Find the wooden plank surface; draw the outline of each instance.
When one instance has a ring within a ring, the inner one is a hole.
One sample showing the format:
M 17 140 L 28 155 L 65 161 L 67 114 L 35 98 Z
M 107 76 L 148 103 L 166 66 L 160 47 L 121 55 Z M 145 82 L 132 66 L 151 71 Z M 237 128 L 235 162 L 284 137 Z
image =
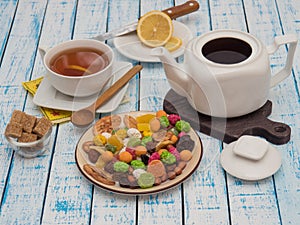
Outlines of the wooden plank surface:
M 11 28 L 13 23 L 14 17 L 17 7 L 17 0 L 13 0 L 15 1 L 4 1 L 0 2 L 0 16 L 1 14 L 0 25 L 1 28 L 0 33 L 0 44 L 1 42 L 0 49 L 0 62 L 2 61 L 2 57 L 5 51 L 5 49 L 9 35 L 10 35 Z
M 45 204 L 43 211 L 43 215 L 41 220 L 43 224 L 58 224 L 67 222 L 73 224 L 87 224 L 90 220 L 90 213 L 92 197 L 92 191 L 93 187 L 82 177 L 78 170 L 74 161 L 74 152 L 77 141 L 81 135 L 83 131 L 74 129 L 73 125 L 69 123 L 65 123 L 58 126 L 57 137 L 55 140 L 55 149 L 53 153 L 48 183 L 46 191 Z M 61 42 L 76 38 L 77 33 L 75 27 L 79 5 L 77 1 L 73 0 L 63 1 L 59 1 L 51 0 L 48 4 L 41 41 L 40 45 L 51 47 Z
M 278 206 L 280 210 L 280 222 L 283 224 L 298 224 L 300 219 L 300 212 L 299 208 L 300 202 L 300 191 L 299 174 L 300 162 L 299 158 L 300 152 L 299 148 L 300 144 L 300 132 L 299 128 L 300 116 L 300 109 L 299 80 L 300 76 L 299 70 L 300 60 L 299 41 L 295 55 L 292 74 L 285 80 L 271 90 L 270 94 L 275 103 L 275 106 L 272 118 L 286 122 L 292 127 L 291 141 L 286 145 L 279 148 L 283 159 L 282 166 L 278 173 L 274 177 Z M 264 20 L 272 21 L 272 27 L 267 27 L 259 26 L 257 32 L 260 36 L 261 29 L 268 31 L 263 38 L 266 43 L 270 43 L 272 40 L 272 36 L 267 36 L 271 29 L 276 35 L 291 34 L 289 33 L 296 34 L 299 40 L 300 36 L 299 12 L 300 6 L 300 1 L 275 1 L 273 6 L 277 8 L 274 13 L 270 14 L 270 11 L 265 8 L 265 12 L 268 12 L 269 16 L 265 16 Z M 286 46 L 280 48 L 278 53 L 271 58 L 273 72 L 278 71 L 284 64 L 286 56 Z M 257 24 L 259 21 L 252 20 Z M 278 23 L 274 23 L 273 21 L 278 21 Z
M 46 5 L 46 1 L 23 1 L 18 3 L 13 23 L 6 46 L 5 54 L 1 66 L 1 77 L 6 78 L 1 81 L 1 95 L 2 102 L 1 113 L 3 121 L 1 128 L 1 133 L 4 133 L 4 129 L 14 109 L 21 109 L 25 108 L 26 100 L 26 93 L 21 86 L 21 82 L 29 80 L 32 72 L 32 65 L 34 62 L 36 50 Z M 6 160 L 1 163 L 7 174 L 0 178 L 5 182 L 5 189 L 2 193 L 1 204 L 1 213 L 0 224 L 38 223 L 40 218 L 43 205 L 43 199 L 46 185 L 46 181 L 42 176 L 48 173 L 48 167 L 43 167 L 43 157 L 27 161 L 15 154 L 13 154 L 11 149 L 5 144 L 7 150 L 1 154 L 1 159 Z M 0 143 L 6 143 L 3 135 Z M 33 114 L 39 114 L 37 110 Z
M 69 122 L 54 126 L 50 147 L 43 156 L 26 160 L 13 153 L 2 134 L 0 147 L 1 180 L 0 185 L 1 200 L 0 213 L 0 224 L 172 224 L 298 224 L 300 217 L 299 147 L 300 143 L 300 94 L 299 89 L 300 75 L 300 56 L 298 43 L 292 74 L 285 80 L 270 90 L 270 99 L 273 103 L 272 119 L 286 123 L 292 128 L 291 140 L 288 144 L 276 147 L 282 154 L 282 166 L 274 176 L 258 182 L 248 182 L 237 179 L 224 172 L 218 160 L 224 146 L 217 140 L 203 134 L 199 134 L 203 143 L 204 156 L 198 169 L 186 182 L 163 193 L 144 196 L 123 196 L 105 191 L 90 184 L 77 169 L 74 157 L 75 145 L 85 129 L 74 128 Z M 0 108 L 1 132 L 3 133 L 13 110 L 20 109 L 33 115 L 42 116 L 39 107 L 33 104 L 32 97 L 21 87 L 21 82 L 44 76 L 45 72 L 38 50 L 38 46 L 50 47 L 63 41 L 73 39 L 90 38 L 106 31 L 112 30 L 137 20 L 143 14 L 153 9 L 164 9 L 174 5 L 183 4 L 185 0 L 169 0 L 165 1 L 149 0 L 134 1 L 114 0 L 90 1 L 76 0 L 8 0 L 0 2 L 0 77 L 1 103 Z M 217 0 L 199 0 L 201 10 L 177 20 L 187 25 L 195 37 L 214 29 L 235 29 L 249 32 L 257 37 L 266 45 L 271 44 L 275 36 L 294 32 L 300 37 L 300 2 L 296 0 L 279 1 L 275 0 L 250 1 L 236 0 L 221 1 Z M 155 111 L 162 108 L 164 97 L 170 88 L 161 63 L 145 63 L 129 59 L 121 55 L 113 45 L 113 40 L 106 43 L 114 49 L 117 61 L 125 61 L 134 64 L 142 64 L 144 68 L 140 74 L 130 81 L 126 96 L 130 99 L 127 103 L 120 105 L 113 113 L 140 110 Z M 272 73 L 278 71 L 284 64 L 288 45 L 283 47 L 270 57 Z M 184 57 L 179 57 L 179 62 L 183 63 Z M 105 116 L 98 113 L 97 117 Z
M 4 74 L 3 66 L 7 66 L 10 64 L 7 62 L 2 63 L 4 54 L 7 44 L 8 39 L 11 29 L 13 22 L 15 12 L 17 8 L 17 1 L 12 1 L 8 2 L 1 2 L 1 10 L 0 15 L 2 15 L 0 19 L 0 36 L 1 40 L 0 57 L 0 70 L 3 78 L 5 73 Z M 5 187 L 7 175 L 10 165 L 12 152 L 6 147 L 5 142 L 3 135 L 1 137 L 1 152 L 6 153 L 0 155 L 0 162 L 3 167 L 0 173 L 1 180 L 0 185 L 0 192 L 2 196 Z M 16 92 L 18 88 L 11 89 L 9 92 L 6 85 L 2 85 L 2 82 L 0 87 L 1 91 L 1 95 L 2 103 L 0 107 L 1 109 L 1 124 L 6 124 L 6 118 L 7 120 L 6 113 L 7 106 L 11 103 L 10 99 L 6 97 L 8 93 L 12 94 Z M 5 131 L 3 127 L 1 127 L 1 131 Z
M 300 169 L 294 166 L 299 164 L 299 159 L 287 155 L 299 155 L 299 140 L 299 129 L 296 124 L 299 124 L 299 93 L 297 90 L 296 82 L 299 78 L 299 73 L 295 69 L 299 63 L 299 43 L 297 53 L 296 51 L 293 74 L 298 74 L 296 81 L 292 73 L 286 80 L 270 90 L 270 99 L 274 102 L 273 111 L 271 118 L 280 121 L 284 121 L 292 127 L 291 141 L 286 145 L 278 147 L 282 155 L 283 159 L 282 166 L 278 173 L 274 177 L 273 183 L 274 187 L 270 186 L 269 192 L 270 208 L 273 207 L 273 217 L 277 214 L 279 208 L 281 213 L 278 216 L 278 223 L 289 224 L 297 224 L 300 218 L 299 211 L 285 209 L 292 208 L 297 209 L 296 205 L 299 205 L 300 197 L 298 175 Z M 293 16 L 293 13 L 289 13 L 282 11 L 278 11 L 278 9 L 286 9 L 299 8 L 299 2 L 291 2 L 273 1 L 267 1 L 257 2 L 247 2 L 245 8 L 249 10 L 249 14 L 255 13 L 258 16 L 250 19 L 248 23 L 250 31 L 254 33 L 259 38 L 267 45 L 271 44 L 275 36 L 291 33 L 295 33 L 296 29 L 290 30 L 286 30 L 284 25 L 294 21 L 291 17 L 286 19 L 287 15 Z M 283 45 L 275 54 L 270 57 L 273 74 L 284 66 L 286 55 L 286 49 Z M 281 6 L 278 8 L 278 3 Z M 284 172 L 289 170 L 289 173 Z M 274 223 L 277 221 L 274 218 Z M 277 196 L 273 196 L 275 193 Z M 297 36 L 299 37 L 299 32 Z

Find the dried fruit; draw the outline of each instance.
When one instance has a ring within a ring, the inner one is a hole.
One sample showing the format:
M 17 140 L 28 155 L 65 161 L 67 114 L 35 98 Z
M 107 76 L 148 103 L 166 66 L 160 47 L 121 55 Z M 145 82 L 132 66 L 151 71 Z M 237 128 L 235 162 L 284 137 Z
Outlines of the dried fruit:
M 184 150 L 180 152 L 180 156 L 181 160 L 185 161 L 189 161 L 192 157 L 192 152 L 188 150 Z

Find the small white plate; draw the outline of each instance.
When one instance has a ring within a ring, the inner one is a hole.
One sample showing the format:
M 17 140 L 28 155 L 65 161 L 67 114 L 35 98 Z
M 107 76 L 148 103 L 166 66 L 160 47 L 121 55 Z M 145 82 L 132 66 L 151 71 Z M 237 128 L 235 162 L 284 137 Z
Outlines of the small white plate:
M 114 45 L 119 52 L 123 55 L 127 57 L 138 61 L 147 62 L 160 62 L 159 58 L 157 57 L 151 56 L 150 51 L 154 48 L 148 47 L 142 44 L 136 34 L 136 32 L 132 32 L 132 33 L 114 38 Z M 182 23 L 177 21 L 173 21 L 174 29 L 174 34 L 172 35 L 182 39 L 182 45 L 180 48 L 176 50 L 171 53 L 174 57 L 174 58 L 178 57 L 184 53 L 184 50 L 187 43 L 191 40 L 193 36 L 190 30 L 187 26 Z
M 266 152 L 262 158 L 258 160 L 256 160 L 235 154 L 233 150 L 237 142 L 232 142 L 225 147 L 222 152 L 220 158 L 220 162 L 225 171 L 226 171 L 233 176 L 239 178 L 243 180 L 254 181 L 261 180 L 273 175 L 280 168 L 281 164 L 281 156 L 278 150 L 274 148 L 271 144 L 268 144 L 268 148 Z
M 75 111 L 88 106 L 94 102 L 100 93 L 97 93 L 93 95 L 85 97 L 75 97 L 66 95 L 56 90 L 49 82 L 47 76 L 42 80 L 42 81 L 33 99 L 33 103 L 40 106 L 49 108 L 56 109 L 71 111 Z M 123 88 L 118 91 L 114 96 L 103 105 L 97 109 L 97 113 L 103 113 L 110 112 L 116 109 L 121 102 L 123 98 L 128 87 L 127 83 Z M 128 62 L 116 62 L 113 66 L 113 72 L 114 74 L 112 82 L 116 81 L 122 76 L 131 68 L 132 68 L 132 64 Z M 105 90 L 111 85 L 109 84 L 103 89 Z

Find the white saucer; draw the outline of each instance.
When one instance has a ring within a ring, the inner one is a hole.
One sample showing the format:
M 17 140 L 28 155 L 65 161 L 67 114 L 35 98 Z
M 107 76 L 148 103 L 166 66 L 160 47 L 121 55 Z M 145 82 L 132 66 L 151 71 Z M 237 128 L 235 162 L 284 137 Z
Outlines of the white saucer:
M 260 157 L 253 158 L 247 154 L 239 154 L 243 149 L 238 150 L 234 150 L 236 145 L 238 141 L 229 144 L 224 148 L 221 154 L 220 158 L 220 162 L 225 171 L 226 171 L 233 176 L 242 179 L 242 180 L 255 181 L 267 178 L 277 172 L 281 165 L 281 156 L 278 150 L 274 148 L 269 142 L 266 150 L 262 149 L 263 153 L 265 151 L 261 159 L 256 159 Z M 240 152 L 237 154 L 235 153 Z
M 119 52 L 123 55 L 127 57 L 138 61 L 147 62 L 160 62 L 159 58 L 150 55 L 150 52 L 152 48 L 146 46 L 142 44 L 136 34 L 136 32 L 132 32 L 132 33 L 114 38 L 114 42 L 113 40 L 114 45 Z M 185 47 L 189 40 L 191 40 L 193 36 L 192 33 L 188 27 L 182 23 L 177 21 L 173 21 L 174 29 L 174 34 L 172 35 L 182 39 L 182 46 L 178 49 L 174 51 L 171 53 L 174 57 L 175 58 L 183 54 L 184 52 Z
M 66 95 L 56 90 L 49 82 L 47 76 L 42 80 L 42 81 L 38 88 L 38 89 L 33 99 L 34 104 L 44 107 L 55 109 L 65 110 L 70 111 L 75 111 L 85 107 L 91 104 L 95 101 L 99 94 L 99 93 L 90 96 L 84 97 L 75 97 Z M 110 112 L 114 110 L 118 107 L 121 102 L 128 87 L 127 83 L 123 88 L 118 91 L 112 98 L 103 105 L 97 109 L 97 113 L 103 113 Z M 116 62 L 113 66 L 113 72 L 114 74 L 112 82 L 116 81 L 122 76 L 131 68 L 132 68 L 132 64 L 128 62 Z M 104 90 L 106 90 L 110 85 L 109 83 Z

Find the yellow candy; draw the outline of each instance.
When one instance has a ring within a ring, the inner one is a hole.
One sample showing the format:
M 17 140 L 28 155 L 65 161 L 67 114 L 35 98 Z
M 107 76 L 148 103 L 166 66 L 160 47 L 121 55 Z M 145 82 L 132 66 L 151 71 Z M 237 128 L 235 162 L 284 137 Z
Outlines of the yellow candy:
M 127 137 L 127 131 L 124 129 L 120 129 L 116 131 L 116 135 L 123 140 Z
M 153 114 L 146 114 L 136 117 L 137 124 L 138 123 L 149 123 L 151 119 L 152 119 L 156 116 Z
M 150 131 L 150 127 L 149 123 L 138 123 L 137 125 L 137 129 L 142 132 L 145 131 Z
M 108 143 L 116 147 L 116 151 L 120 151 L 123 147 L 124 146 L 122 141 L 115 135 L 112 135 L 109 139 L 108 137 L 107 143 Z
M 94 145 L 101 146 L 102 146 L 106 144 L 107 142 L 106 137 L 100 134 L 96 135 L 95 135 L 93 139 L 93 142 L 96 144 Z
M 152 136 L 152 132 L 148 130 L 147 131 L 143 131 L 143 136 Z

